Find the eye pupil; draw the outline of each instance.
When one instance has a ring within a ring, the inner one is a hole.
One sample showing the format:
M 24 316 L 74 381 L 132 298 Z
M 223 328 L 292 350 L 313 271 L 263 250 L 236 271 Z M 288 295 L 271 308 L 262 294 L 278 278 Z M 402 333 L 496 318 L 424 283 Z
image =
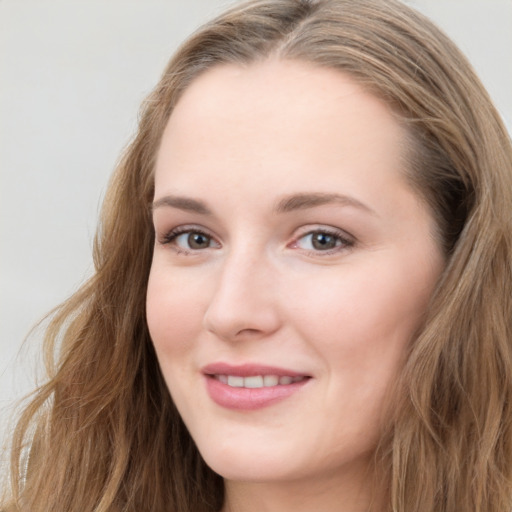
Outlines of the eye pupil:
M 210 238 L 200 233 L 193 232 L 188 235 L 188 241 L 187 239 L 188 244 L 191 249 L 202 249 L 208 247 L 210 243 Z
M 336 247 L 336 237 L 333 236 L 326 233 L 314 233 L 312 236 L 312 244 L 315 249 L 322 250 L 327 250 Z

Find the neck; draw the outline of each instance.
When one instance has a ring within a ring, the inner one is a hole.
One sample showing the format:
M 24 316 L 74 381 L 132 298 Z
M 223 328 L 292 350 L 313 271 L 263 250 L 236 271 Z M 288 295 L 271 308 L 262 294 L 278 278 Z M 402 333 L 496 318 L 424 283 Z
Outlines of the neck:
M 341 479 L 338 472 L 315 479 L 311 478 L 289 481 L 255 482 L 225 481 L 226 499 L 221 512 L 310 512 L 315 509 L 324 512 L 376 512 L 382 510 L 383 496 L 375 491 L 374 478 L 369 475 L 366 467 L 365 474 L 353 472 Z

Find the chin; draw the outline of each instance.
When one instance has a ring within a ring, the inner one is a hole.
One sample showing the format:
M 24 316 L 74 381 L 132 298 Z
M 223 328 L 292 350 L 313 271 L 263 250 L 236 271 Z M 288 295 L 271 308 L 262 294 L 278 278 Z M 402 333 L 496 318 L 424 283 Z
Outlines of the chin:
M 209 447 L 205 450 L 199 450 L 207 465 L 215 472 L 227 480 L 259 482 L 283 480 L 299 477 L 296 467 L 289 464 L 290 457 L 282 453 L 275 453 L 271 454 L 256 446 L 251 449 L 247 444 L 239 449 L 234 446 L 223 446 Z
M 302 475 L 298 475 L 292 470 L 288 470 L 276 466 L 272 467 L 266 466 L 256 461 L 238 461 L 234 460 L 228 461 L 216 461 L 212 464 L 206 461 L 209 467 L 216 473 L 228 481 L 239 481 L 257 483 L 270 482 L 274 482 L 299 479 Z

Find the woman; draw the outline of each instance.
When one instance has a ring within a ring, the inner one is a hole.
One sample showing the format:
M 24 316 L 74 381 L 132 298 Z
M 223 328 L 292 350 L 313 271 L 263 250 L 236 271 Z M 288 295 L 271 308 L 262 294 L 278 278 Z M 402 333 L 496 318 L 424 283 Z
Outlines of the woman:
M 508 512 L 512 504 L 511 391 L 511 248 L 512 152 L 510 140 L 485 91 L 458 49 L 424 17 L 393 0 L 260 0 L 241 4 L 198 31 L 175 55 L 145 106 L 137 136 L 116 172 L 107 195 L 95 247 L 96 275 L 58 311 L 47 333 L 47 352 L 59 351 L 51 376 L 22 416 L 14 437 L 12 510 L 121 511 L 381 510 Z

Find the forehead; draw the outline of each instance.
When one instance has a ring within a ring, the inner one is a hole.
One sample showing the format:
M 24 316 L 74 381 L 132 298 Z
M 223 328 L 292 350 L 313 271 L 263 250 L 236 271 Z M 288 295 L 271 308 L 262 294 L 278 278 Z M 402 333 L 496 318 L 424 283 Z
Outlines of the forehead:
M 268 60 L 246 66 L 230 65 L 217 66 L 197 78 L 185 92 L 173 111 L 163 136 L 156 167 L 156 188 L 179 187 L 208 182 L 211 186 L 228 172 L 230 179 L 242 187 L 250 180 L 256 191 L 258 181 L 272 181 L 279 185 L 293 187 L 293 182 L 301 182 L 303 187 L 313 186 L 321 175 L 328 188 L 330 177 L 337 183 L 344 177 L 344 186 L 364 188 L 365 184 L 389 181 L 389 171 L 393 170 L 396 179 L 401 174 L 404 134 L 390 107 L 378 98 L 364 90 L 354 79 L 338 71 L 295 61 Z
M 351 77 L 339 71 L 300 61 L 271 59 L 244 66 L 231 64 L 219 65 L 207 71 L 194 80 L 179 100 L 170 118 L 167 131 L 178 123 L 180 130 L 192 126 L 199 136 L 197 124 L 201 124 L 206 130 L 214 124 L 244 120 L 248 122 L 238 126 L 238 130 L 252 128 L 252 135 L 256 134 L 259 128 L 271 129 L 271 123 L 279 120 L 280 124 L 272 126 L 280 131 L 281 136 L 284 128 L 296 132 L 298 128 L 310 128 L 310 135 L 322 128 L 317 123 L 322 121 L 339 119 L 339 114 L 345 115 L 351 111 L 370 115 L 377 131 L 381 126 L 388 132 L 391 124 L 396 124 L 391 108 L 375 96 L 366 91 Z M 258 121 L 258 124 L 250 124 L 251 120 Z M 308 126 L 308 120 L 316 123 Z

